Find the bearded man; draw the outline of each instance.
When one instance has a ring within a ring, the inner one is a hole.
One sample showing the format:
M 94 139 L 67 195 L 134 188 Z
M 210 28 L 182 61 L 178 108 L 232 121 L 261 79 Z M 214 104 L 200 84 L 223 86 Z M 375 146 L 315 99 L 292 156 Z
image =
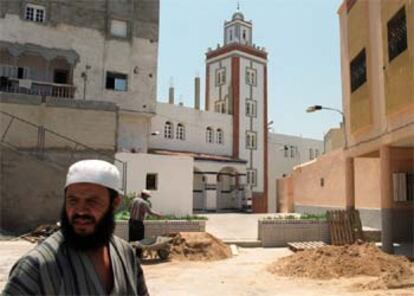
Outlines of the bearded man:
M 115 227 L 114 213 L 121 201 L 120 176 L 118 169 L 113 165 L 105 161 L 99 160 L 83 160 L 72 165 L 69 169 L 66 180 L 64 204 L 61 213 L 61 230 L 55 233 L 20 259 L 13 267 L 2 295 L 148 295 L 142 269 L 134 254 L 132 247 L 128 243 L 112 234 Z

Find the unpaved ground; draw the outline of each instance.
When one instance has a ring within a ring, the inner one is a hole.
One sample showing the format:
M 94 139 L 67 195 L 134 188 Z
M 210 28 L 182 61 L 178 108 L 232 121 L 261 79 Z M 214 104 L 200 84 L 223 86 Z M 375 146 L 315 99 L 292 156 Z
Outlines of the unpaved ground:
M 285 248 L 255 248 L 251 249 L 239 249 L 239 256 L 219 261 L 205 261 L 201 262 L 189 261 L 175 261 L 152 264 L 147 264 L 143 266 L 148 287 L 152 296 L 163 295 L 242 295 L 273 295 L 330 296 L 334 295 L 373 296 L 391 295 L 396 296 L 407 296 L 414 295 L 414 287 L 408 287 L 404 289 L 392 290 L 357 291 L 349 287 L 357 283 L 370 280 L 374 278 L 364 277 L 349 279 L 319 280 L 297 279 L 275 276 L 266 270 L 267 266 L 276 259 L 292 254 Z M 17 241 L 0 241 L 0 292 L 3 287 L 7 278 L 8 271 L 16 260 L 35 245 L 22 240 Z
M 251 295 L 290 295 L 313 296 L 321 295 L 330 296 L 337 295 L 374 296 L 393 295 L 405 296 L 414 295 L 414 287 L 395 290 L 382 290 L 368 291 L 354 288 L 355 284 L 371 281 L 373 277 L 364 277 L 328 280 L 316 280 L 275 276 L 266 270 L 269 263 L 286 256 L 292 254 L 287 248 L 254 248 L 250 249 L 239 249 L 239 256 L 219 261 L 207 262 L 189 262 L 175 261 L 148 265 L 144 265 L 144 270 L 151 295 Z

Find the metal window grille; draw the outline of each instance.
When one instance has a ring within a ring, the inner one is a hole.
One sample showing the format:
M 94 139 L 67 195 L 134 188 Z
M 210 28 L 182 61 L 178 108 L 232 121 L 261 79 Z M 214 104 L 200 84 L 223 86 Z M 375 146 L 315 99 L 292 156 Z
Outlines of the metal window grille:
M 185 129 L 183 125 L 182 124 L 178 124 L 177 127 L 177 139 L 184 140 L 185 140 Z
M 26 11 L 25 18 L 27 20 L 34 21 L 34 8 L 32 7 L 28 7 L 30 6 L 26 7 Z
M 217 143 L 219 144 L 223 144 L 223 131 L 221 129 L 217 129 Z
M 402 7 L 389 21 L 387 24 L 388 34 L 388 49 L 389 61 L 391 61 L 395 58 L 401 53 L 407 49 L 407 29 L 406 18 L 405 7 Z
M 172 123 L 170 122 L 166 122 L 164 128 L 164 138 L 170 139 L 173 138 L 173 130 Z
M 366 62 L 366 58 L 365 47 L 351 62 L 350 68 L 351 88 L 351 92 L 353 92 L 366 82 L 367 78 Z
M 206 131 L 206 139 L 207 143 L 213 143 L 213 131 L 209 126 Z

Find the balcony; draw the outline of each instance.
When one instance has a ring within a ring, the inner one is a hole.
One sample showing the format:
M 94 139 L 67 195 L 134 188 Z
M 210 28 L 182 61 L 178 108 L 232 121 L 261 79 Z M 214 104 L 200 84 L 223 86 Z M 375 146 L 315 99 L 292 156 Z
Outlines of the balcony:
M 0 65 L 0 91 L 2 92 L 19 93 L 31 95 L 36 95 L 60 98 L 74 98 L 76 87 L 70 84 L 50 82 L 51 81 L 46 81 L 46 76 L 40 71 L 34 71 L 34 70 L 22 67 L 18 67 L 7 65 Z

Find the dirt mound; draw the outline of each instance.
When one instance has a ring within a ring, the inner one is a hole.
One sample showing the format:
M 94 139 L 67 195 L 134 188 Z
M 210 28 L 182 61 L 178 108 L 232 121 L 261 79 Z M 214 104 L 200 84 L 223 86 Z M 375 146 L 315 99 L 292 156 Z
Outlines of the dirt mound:
M 268 270 L 272 273 L 284 276 L 302 277 L 306 277 L 314 279 L 329 279 L 343 277 L 367 276 L 380 277 L 376 280 L 360 286 L 360 288 L 369 289 L 375 289 L 392 288 L 400 286 L 404 286 L 411 281 L 414 283 L 414 274 L 411 268 L 410 263 L 406 258 L 387 254 L 383 252 L 373 244 L 366 243 L 342 246 L 327 246 L 312 250 L 306 250 L 281 259 L 269 265 Z
M 205 232 L 180 232 L 175 235 L 173 239 L 172 252 L 172 257 L 179 260 L 202 261 L 210 261 L 219 260 L 223 259 L 230 258 L 232 255 L 230 247 L 226 245 L 220 240 L 216 238 L 210 234 Z

